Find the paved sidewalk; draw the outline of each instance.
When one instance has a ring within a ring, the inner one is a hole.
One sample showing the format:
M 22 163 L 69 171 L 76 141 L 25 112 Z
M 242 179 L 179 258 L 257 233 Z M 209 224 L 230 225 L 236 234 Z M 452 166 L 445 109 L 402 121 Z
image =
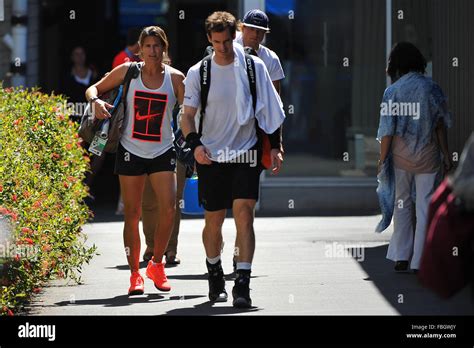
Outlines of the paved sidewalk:
M 207 297 L 208 292 L 204 250 L 201 242 L 202 219 L 182 219 L 179 243 L 179 255 L 183 264 L 166 270 L 173 289 L 170 293 L 159 293 L 149 279 L 145 279 L 145 295 L 129 298 L 126 293 L 129 285 L 129 272 L 123 248 L 122 235 L 123 222 L 94 223 L 86 225 L 84 229 L 89 238 L 88 243 L 97 245 L 99 254 L 83 270 L 84 285 L 56 281 L 44 289 L 30 307 L 31 315 L 209 315 L 238 314 L 255 315 L 473 315 L 474 310 L 469 287 L 447 302 L 420 286 L 415 275 L 393 273 L 393 263 L 385 259 L 387 244 L 391 235 L 391 230 L 378 235 L 372 231 L 380 216 L 364 217 L 331 217 L 257 218 L 255 225 L 257 244 L 251 283 L 251 294 L 255 308 L 247 311 L 232 308 L 231 297 L 227 303 L 210 304 Z M 224 272 L 232 273 L 232 257 L 235 229 L 233 219 L 226 219 L 223 230 L 225 244 L 223 258 Z M 230 296 L 233 283 L 229 275 L 226 288 Z

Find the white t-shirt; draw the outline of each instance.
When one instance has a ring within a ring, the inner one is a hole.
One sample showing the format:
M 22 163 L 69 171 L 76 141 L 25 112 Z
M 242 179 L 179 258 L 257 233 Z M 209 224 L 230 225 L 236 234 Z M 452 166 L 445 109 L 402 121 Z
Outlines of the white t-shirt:
M 259 45 L 259 49 L 257 51 L 258 57 L 263 60 L 268 71 L 272 81 L 277 81 L 283 79 L 285 76 L 279 58 L 276 53 L 263 45 Z M 234 41 L 242 45 L 243 46 L 242 32 L 236 32 L 236 38 Z
M 236 97 L 236 84 L 234 70 L 234 63 L 223 66 L 219 65 L 212 58 L 211 67 L 211 80 L 204 121 L 203 124 L 201 141 L 206 148 L 211 152 L 211 160 L 218 162 L 225 162 L 230 161 L 238 155 L 238 151 L 246 151 L 253 147 L 257 141 L 255 120 L 253 117 L 248 124 L 242 126 L 238 123 L 237 116 L 237 109 L 235 101 Z M 200 71 L 201 61 L 190 68 L 184 81 L 185 85 L 185 93 L 183 105 L 198 108 L 196 118 L 196 129 L 198 132 L 198 121 L 200 117 L 200 99 L 201 95 L 200 76 Z

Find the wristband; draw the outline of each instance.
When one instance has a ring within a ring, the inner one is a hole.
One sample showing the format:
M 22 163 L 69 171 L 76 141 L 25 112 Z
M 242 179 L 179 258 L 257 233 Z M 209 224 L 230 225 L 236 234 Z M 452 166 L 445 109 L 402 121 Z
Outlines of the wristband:
M 195 149 L 195 148 L 201 145 L 203 145 L 202 144 L 200 140 L 200 136 L 195 132 L 192 132 L 188 134 L 185 139 L 187 145 L 191 148 L 192 152 L 193 154 Z
M 89 101 L 91 104 L 95 101 L 99 99 L 99 97 L 97 96 L 93 96 L 95 97 L 92 97 Z

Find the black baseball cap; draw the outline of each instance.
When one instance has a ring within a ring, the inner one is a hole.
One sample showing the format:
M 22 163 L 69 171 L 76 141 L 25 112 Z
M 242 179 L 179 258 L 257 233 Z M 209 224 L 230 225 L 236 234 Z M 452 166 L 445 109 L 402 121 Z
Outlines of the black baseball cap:
M 268 16 L 262 11 L 258 9 L 255 9 L 248 11 L 245 15 L 243 19 L 243 25 L 250 27 L 252 27 L 268 31 L 270 30 L 268 26 L 269 22 Z

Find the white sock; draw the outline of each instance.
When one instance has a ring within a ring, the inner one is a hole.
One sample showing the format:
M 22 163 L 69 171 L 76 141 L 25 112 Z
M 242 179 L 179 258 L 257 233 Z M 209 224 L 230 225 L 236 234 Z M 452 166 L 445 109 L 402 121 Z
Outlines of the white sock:
M 251 265 L 253 264 L 246 262 L 237 262 L 236 267 L 237 270 L 246 270 L 250 271 L 251 269 Z
M 214 258 L 210 258 L 206 257 L 207 261 L 212 265 L 214 265 L 218 263 L 220 261 L 221 257 L 219 254 L 218 256 Z

